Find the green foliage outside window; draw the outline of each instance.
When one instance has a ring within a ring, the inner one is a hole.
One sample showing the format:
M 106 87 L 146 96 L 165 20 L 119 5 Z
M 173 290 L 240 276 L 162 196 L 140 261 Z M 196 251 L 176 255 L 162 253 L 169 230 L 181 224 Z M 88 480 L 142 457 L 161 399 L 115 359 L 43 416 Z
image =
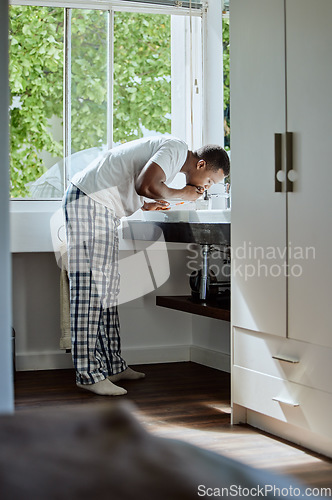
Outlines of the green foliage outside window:
M 59 124 L 63 118 L 64 10 L 60 8 L 28 6 L 10 6 L 10 88 L 11 94 L 10 117 L 10 155 L 11 197 L 30 197 L 28 183 L 36 180 L 47 170 L 44 163 L 44 151 L 53 157 L 55 163 L 63 154 L 62 139 L 54 135 L 51 124 L 55 121 Z M 115 143 L 124 142 L 143 136 L 143 129 L 165 133 L 171 133 L 171 54 L 170 15 L 116 12 L 114 16 L 114 82 L 113 105 L 113 139 Z M 108 55 L 106 13 L 96 10 L 72 9 L 71 118 L 71 153 L 106 144 L 107 68 Z M 224 52 L 225 145 L 229 147 L 229 20 L 223 20 Z
M 114 30 L 115 34 L 114 47 L 114 129 L 113 134 L 115 142 L 122 142 L 143 137 L 142 126 L 151 131 L 157 131 L 161 133 L 171 133 L 171 55 L 170 16 L 164 15 L 148 15 L 121 12 L 115 14 Z
M 229 28 L 229 18 L 224 17 L 222 26 L 223 32 L 223 64 L 224 86 L 224 139 L 225 149 L 228 150 L 230 149 L 230 51 Z
M 44 172 L 43 159 L 37 154 L 43 151 L 47 151 L 56 157 L 62 155 L 62 148 L 60 144 L 54 141 L 49 128 L 49 120 L 53 115 L 62 117 L 63 59 L 63 15 L 59 9 L 11 6 L 10 11 L 10 84 L 11 98 L 10 121 L 10 151 L 11 197 L 24 197 L 28 195 L 26 183 L 36 179 Z
M 107 62 L 108 58 L 107 37 L 107 11 L 72 9 L 71 14 L 71 144 L 72 153 L 86 149 L 107 144 L 107 127 L 106 123 L 107 109 Z
M 62 140 L 55 140 L 50 125 L 50 120 L 55 117 L 62 120 L 63 110 L 63 60 L 64 16 L 63 9 L 46 7 L 10 6 L 10 79 L 11 101 L 10 111 L 11 197 L 29 197 L 29 189 L 26 184 L 37 179 L 46 171 L 41 153 L 46 151 L 55 158 L 62 157 Z M 149 15 L 122 12 L 115 14 L 114 37 L 114 127 L 113 136 L 114 142 L 123 142 L 143 136 L 142 128 L 163 133 L 171 132 L 171 86 L 170 15 Z M 72 72 L 71 141 L 72 153 L 106 143 L 105 108 L 107 104 L 107 35 L 104 11 L 72 10 Z

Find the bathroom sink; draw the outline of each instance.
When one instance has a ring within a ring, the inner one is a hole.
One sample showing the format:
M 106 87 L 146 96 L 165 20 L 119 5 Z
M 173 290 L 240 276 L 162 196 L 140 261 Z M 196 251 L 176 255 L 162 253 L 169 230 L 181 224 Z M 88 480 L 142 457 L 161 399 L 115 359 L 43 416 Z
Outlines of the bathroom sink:
M 211 244 L 230 244 L 230 210 L 171 210 L 167 211 L 153 211 L 141 212 L 139 220 L 129 218 L 123 225 L 123 238 L 128 239 L 150 241 L 158 241 L 162 234 L 164 241 L 169 242 Z
M 191 211 L 189 215 L 189 222 L 194 222 L 215 223 L 231 223 L 231 209 L 220 210 L 214 209 L 216 210 L 199 210 Z
M 200 223 L 230 223 L 231 219 L 231 209 L 222 210 L 218 209 L 212 210 L 170 210 L 150 211 L 142 212 L 142 220 L 162 222 L 191 222 Z

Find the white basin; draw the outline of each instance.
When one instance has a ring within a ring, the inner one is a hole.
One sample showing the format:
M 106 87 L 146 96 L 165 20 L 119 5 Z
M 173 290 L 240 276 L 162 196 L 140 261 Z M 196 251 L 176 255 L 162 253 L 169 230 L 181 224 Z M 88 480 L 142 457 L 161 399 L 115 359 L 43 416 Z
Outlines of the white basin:
M 189 222 L 202 222 L 207 223 L 205 222 L 214 223 L 231 223 L 231 209 L 212 209 L 210 210 L 200 210 L 190 211 L 189 218 Z
M 205 210 L 174 210 L 170 210 L 150 211 L 142 212 L 142 219 L 148 221 L 173 222 L 187 222 L 192 223 L 196 222 L 207 223 L 231 223 L 231 210 L 227 209 L 223 210 L 219 209 Z

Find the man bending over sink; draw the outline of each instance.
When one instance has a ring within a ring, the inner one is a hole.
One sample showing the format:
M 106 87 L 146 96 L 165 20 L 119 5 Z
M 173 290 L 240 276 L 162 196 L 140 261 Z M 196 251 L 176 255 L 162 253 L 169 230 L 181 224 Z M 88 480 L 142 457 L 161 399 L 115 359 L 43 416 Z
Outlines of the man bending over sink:
M 68 255 L 68 271 L 70 287 L 70 303 L 72 354 L 76 375 L 77 386 L 97 394 L 108 396 L 124 395 L 127 391 L 114 383 L 124 379 L 140 379 L 146 375 L 129 368 L 121 355 L 117 297 L 119 290 L 118 253 L 118 236 L 117 229 L 121 217 L 130 215 L 140 208 L 144 210 L 158 210 L 169 207 L 168 200 L 182 200 L 195 201 L 206 190 L 229 174 L 229 157 L 221 146 L 209 145 L 192 152 L 182 140 L 167 135 L 140 139 L 120 145 L 106 152 L 73 177 L 63 200 L 66 224 Z M 186 185 L 180 189 L 174 189 L 167 186 L 179 172 L 185 173 Z

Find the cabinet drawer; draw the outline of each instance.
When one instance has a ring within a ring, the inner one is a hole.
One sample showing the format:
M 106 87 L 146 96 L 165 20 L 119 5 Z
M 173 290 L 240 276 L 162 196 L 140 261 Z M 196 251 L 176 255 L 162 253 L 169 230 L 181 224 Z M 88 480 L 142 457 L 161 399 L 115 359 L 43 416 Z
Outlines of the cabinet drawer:
M 235 366 L 233 376 L 233 402 L 237 404 L 287 423 L 306 429 L 332 439 L 331 413 L 332 411 L 332 395 L 325 392 L 309 388 L 304 386 Z
M 243 330 L 238 328 L 234 328 L 234 364 L 246 368 L 259 372 L 331 393 L 332 393 L 332 366 L 331 362 L 332 356 L 332 349 L 294 340 Z

